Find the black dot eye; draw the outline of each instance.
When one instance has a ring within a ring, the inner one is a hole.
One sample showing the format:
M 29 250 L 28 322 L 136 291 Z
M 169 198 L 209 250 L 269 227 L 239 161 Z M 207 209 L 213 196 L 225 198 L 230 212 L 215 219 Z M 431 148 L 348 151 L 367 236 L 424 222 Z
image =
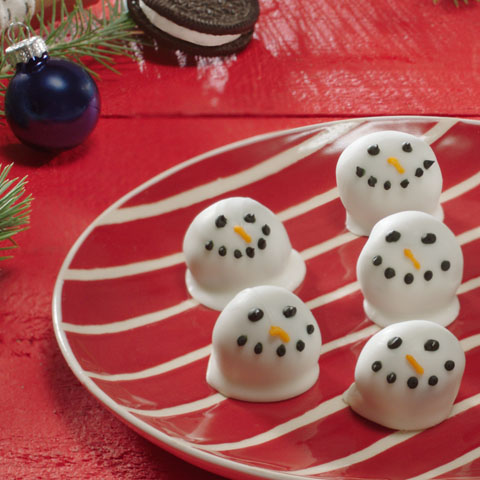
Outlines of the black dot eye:
M 296 307 L 292 306 L 285 306 L 283 310 L 283 314 L 287 319 L 296 315 L 297 311 Z
M 385 240 L 389 243 L 396 242 L 401 238 L 401 234 L 397 231 L 394 230 L 392 231 L 386 235 Z
M 382 264 L 382 257 L 378 255 L 374 257 L 373 257 L 372 261 L 373 265 L 378 266 Z
M 391 384 L 395 382 L 397 377 L 396 378 L 396 374 L 392 372 L 393 373 L 389 373 L 386 378 L 388 383 Z
M 400 347 L 403 342 L 401 338 L 399 337 L 393 337 L 388 341 L 387 345 L 389 349 L 396 349 Z
M 436 235 L 432 233 L 428 233 L 424 235 L 423 235 L 421 239 L 422 243 L 427 244 L 432 244 L 436 242 Z
M 371 155 L 378 155 L 380 151 L 378 144 L 373 144 L 368 147 L 367 152 Z
M 271 233 L 271 228 L 270 230 L 269 224 L 268 226 L 267 224 L 263 226 L 262 229 L 263 234 L 267 236 Z
M 439 348 L 439 343 L 438 341 L 433 339 L 430 339 L 426 341 L 424 345 L 424 349 L 427 351 L 437 351 Z
M 250 310 L 248 314 L 248 319 L 253 322 L 256 322 L 262 319 L 264 315 L 264 311 L 259 308 L 254 308 Z
M 432 279 L 433 275 L 432 271 L 429 270 L 424 273 L 424 277 L 426 281 L 430 281 Z
M 301 340 L 299 340 L 296 344 L 296 349 L 301 352 L 302 351 L 303 351 L 305 347 L 305 343 Z
M 286 348 L 283 344 L 279 346 L 276 351 L 277 355 L 280 357 L 284 356 L 286 352 Z
M 414 280 L 414 278 L 413 274 L 409 273 L 404 276 L 404 281 L 407 285 L 411 284 Z
M 356 168 L 356 175 L 361 178 L 365 173 L 365 169 L 358 166 Z
M 444 366 L 447 371 L 451 371 L 453 370 L 455 366 L 455 362 L 451 360 L 449 360 L 445 362 Z
M 262 250 L 266 248 L 266 240 L 262 238 L 260 238 L 257 243 L 258 248 Z
M 311 335 L 314 331 L 315 330 L 314 325 L 310 324 L 308 326 L 307 324 L 306 330 L 309 335 Z
M 244 221 L 248 223 L 253 223 L 257 220 L 256 219 L 254 214 L 248 214 L 244 216 Z
M 441 263 L 441 267 L 442 271 L 447 271 L 449 270 L 451 265 L 450 262 L 445 260 Z
M 430 376 L 428 380 L 428 384 L 431 386 L 435 386 L 438 382 L 438 377 L 433 375 L 431 376 Z
M 211 251 L 213 249 L 214 245 L 213 241 L 209 240 L 211 241 L 208 241 L 205 245 L 205 249 L 209 251 Z
M 237 342 L 238 346 L 244 346 L 247 342 L 247 336 L 243 335 L 242 335 L 237 338 Z
M 215 224 L 217 228 L 223 228 L 227 224 L 227 220 L 225 216 L 224 215 L 219 215 L 215 221 Z
M 369 186 L 374 187 L 375 187 L 375 186 L 377 182 L 377 178 L 373 177 L 375 176 L 371 176 L 369 177 L 367 182 Z
M 431 160 L 425 160 L 423 163 L 424 168 L 428 170 L 435 162 Z
M 404 142 L 402 145 L 402 150 L 405 152 L 409 153 L 413 151 L 411 144 L 408 142 Z
M 255 354 L 261 354 L 263 350 L 263 346 L 260 342 L 255 345 L 254 350 Z
M 382 367 L 382 363 L 379 361 L 374 361 L 371 367 L 374 372 L 376 372 L 380 371 Z
M 394 277 L 395 275 L 395 270 L 393 268 L 389 267 L 385 269 L 384 274 L 385 278 L 390 279 Z
M 409 388 L 414 389 L 418 386 L 418 379 L 415 377 L 411 377 L 407 380 L 407 384 Z

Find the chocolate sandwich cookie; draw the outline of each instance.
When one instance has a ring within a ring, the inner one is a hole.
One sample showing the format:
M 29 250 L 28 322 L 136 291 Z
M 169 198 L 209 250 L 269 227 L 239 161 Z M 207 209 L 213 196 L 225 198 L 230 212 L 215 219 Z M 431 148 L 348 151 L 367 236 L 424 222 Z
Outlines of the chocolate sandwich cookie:
M 127 0 L 131 16 L 143 31 L 170 48 L 178 49 L 190 54 L 212 56 L 232 54 L 244 48 L 251 39 L 254 27 L 259 15 L 259 9 L 258 0 Z

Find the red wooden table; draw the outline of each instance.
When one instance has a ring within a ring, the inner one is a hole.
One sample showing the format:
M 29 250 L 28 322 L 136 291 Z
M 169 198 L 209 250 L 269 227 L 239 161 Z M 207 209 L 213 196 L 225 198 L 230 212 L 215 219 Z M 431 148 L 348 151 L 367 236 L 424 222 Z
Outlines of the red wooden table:
M 144 51 L 136 64 L 127 59 L 119 62 L 120 77 L 101 69 L 102 116 L 94 133 L 81 147 L 56 155 L 43 154 L 20 145 L 5 125 L 0 129 L 0 159 L 3 164 L 14 161 L 12 176 L 29 175 L 28 191 L 35 197 L 30 230 L 17 237 L 21 246 L 13 260 L 2 263 L 0 273 L 0 478 L 31 479 L 43 478 L 166 479 L 190 478 L 209 479 L 220 478 L 188 464 L 141 438 L 102 407 L 76 379 L 63 359 L 52 330 L 51 300 L 55 279 L 63 260 L 76 238 L 106 207 L 133 188 L 171 166 L 210 149 L 257 134 L 336 119 L 364 116 L 409 114 L 454 116 L 480 119 L 480 44 L 478 40 L 480 5 L 475 2 L 457 9 L 450 0 L 443 0 L 436 6 L 429 0 L 345 1 L 263 0 L 254 40 L 242 54 L 224 59 L 198 59 L 197 64 L 186 64 L 181 54 L 168 58 L 153 51 Z

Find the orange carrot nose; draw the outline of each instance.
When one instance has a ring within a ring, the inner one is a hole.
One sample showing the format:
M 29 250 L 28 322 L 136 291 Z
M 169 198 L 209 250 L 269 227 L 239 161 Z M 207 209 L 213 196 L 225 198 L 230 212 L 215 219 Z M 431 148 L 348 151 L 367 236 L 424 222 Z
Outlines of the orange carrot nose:
M 415 268 L 415 269 L 419 270 L 421 267 L 420 263 L 418 261 L 415 257 L 410 249 L 405 248 L 404 250 L 404 254 L 413 264 Z
M 279 337 L 285 342 L 289 342 L 290 338 L 287 332 L 280 327 L 276 326 L 271 326 L 269 332 L 270 335 Z
M 233 228 L 234 231 L 240 236 L 241 236 L 246 243 L 250 243 L 251 241 L 251 236 L 247 234 L 243 227 L 239 226 L 240 225 L 235 225 Z
M 399 174 L 403 174 L 405 171 L 405 170 L 397 158 L 393 157 L 389 157 L 387 160 L 388 163 L 394 166 Z
M 416 360 L 412 355 L 407 354 L 406 357 L 407 360 L 414 369 L 419 375 L 422 375 L 424 373 L 424 369 Z

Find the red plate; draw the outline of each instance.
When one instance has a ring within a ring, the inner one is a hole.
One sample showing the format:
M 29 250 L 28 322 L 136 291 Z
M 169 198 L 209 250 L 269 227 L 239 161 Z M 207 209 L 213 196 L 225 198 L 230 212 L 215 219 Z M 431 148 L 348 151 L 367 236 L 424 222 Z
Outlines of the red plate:
M 209 152 L 166 171 L 122 198 L 104 213 L 83 233 L 68 255 L 58 277 L 54 297 L 54 324 L 58 342 L 70 367 L 89 391 L 136 431 L 171 452 L 199 466 L 231 478 L 377 478 L 394 479 L 446 477 L 480 478 L 480 437 L 477 430 L 480 419 L 480 325 L 478 321 L 480 276 L 480 195 L 479 182 L 480 123 L 456 119 L 424 117 L 385 117 L 333 122 L 259 136 Z M 335 188 L 335 163 L 341 151 L 357 137 L 376 130 L 393 129 L 424 136 L 436 152 L 445 180 L 441 199 L 445 212 L 445 222 L 459 238 L 465 257 L 464 279 L 459 291 L 462 312 L 449 329 L 462 340 L 468 364 L 452 415 L 440 425 L 422 432 L 406 433 L 392 431 L 360 418 L 342 403 L 341 395 L 352 381 L 356 358 L 364 343 L 378 328 L 365 318 L 355 275 L 356 259 L 365 241 L 345 231 L 345 214 Z M 253 197 L 276 212 L 284 222 L 294 246 L 307 261 L 307 277 L 296 293 L 310 306 L 320 326 L 324 343 L 320 363 L 320 378 L 311 390 L 293 399 L 268 405 L 226 399 L 205 384 L 205 374 L 210 347 L 211 331 L 218 313 L 197 304 L 187 293 L 184 283 L 185 266 L 181 249 L 184 232 L 196 214 L 215 200 L 234 195 Z

